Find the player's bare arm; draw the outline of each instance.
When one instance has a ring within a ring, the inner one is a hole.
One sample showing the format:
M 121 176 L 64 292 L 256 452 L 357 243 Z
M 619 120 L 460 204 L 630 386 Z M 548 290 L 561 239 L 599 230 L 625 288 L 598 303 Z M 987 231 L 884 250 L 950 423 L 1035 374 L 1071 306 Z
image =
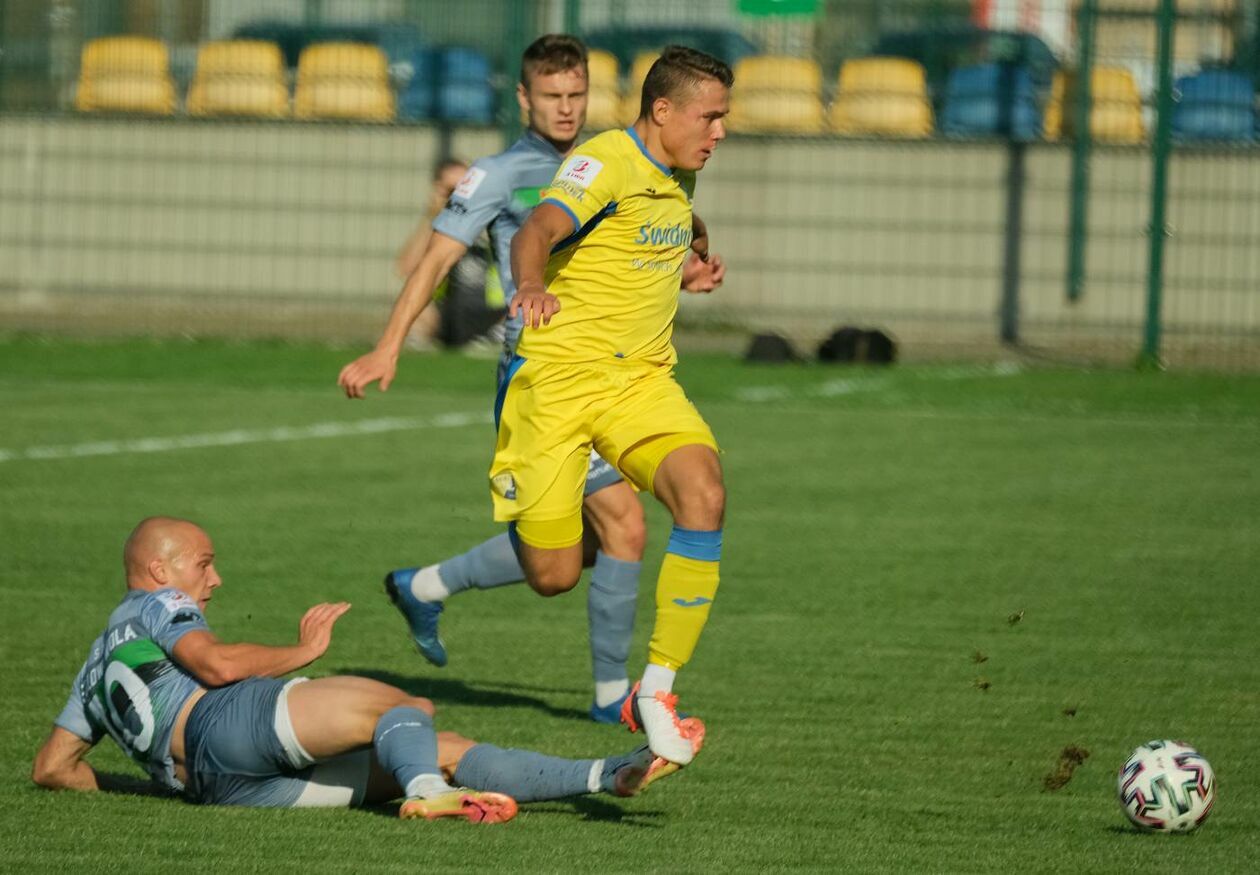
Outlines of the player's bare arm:
M 83 791 L 95 791 L 99 789 L 96 774 L 84 758 L 94 745 L 59 726 L 54 726 L 49 736 L 36 754 L 32 769 L 31 777 L 35 784 L 50 789 L 63 789 Z
M 309 609 L 300 621 L 298 643 L 290 646 L 272 646 L 250 643 L 223 643 L 209 631 L 199 630 L 187 633 L 176 643 L 171 654 L 178 663 L 207 687 L 224 686 L 252 676 L 278 677 L 308 665 L 325 653 L 331 641 L 332 628 L 336 621 L 351 608 L 348 602 L 318 604 Z
M 525 326 L 537 327 L 549 324 L 552 317 L 560 308 L 559 299 L 547 292 L 543 279 L 545 267 L 552 247 L 573 232 L 573 221 L 565 210 L 553 204 L 544 203 L 536 207 L 513 239 L 511 249 L 512 274 L 516 284 L 516 292 L 510 305 L 509 316 L 514 317 L 520 312 Z
M 722 284 L 727 267 L 720 255 L 713 253 L 704 261 L 694 253 L 690 253 L 684 264 L 681 282 L 682 291 L 698 294 L 708 294 Z
M 364 399 L 366 387 L 379 380 L 380 391 L 387 391 L 396 374 L 397 362 L 408 332 L 422 311 L 431 303 L 434 292 L 455 264 L 467 251 L 468 246 L 438 231 L 430 235 L 427 247 L 418 265 L 408 278 L 395 303 L 385 330 L 373 351 L 361 356 L 343 368 L 338 379 L 338 384 L 349 398 Z
M 702 261 L 707 261 L 709 257 L 709 240 L 707 227 L 698 214 L 692 213 L 693 224 L 693 231 L 691 248 Z
M 698 215 L 693 212 L 693 235 L 691 247 L 692 252 L 684 263 L 681 284 L 683 290 L 692 293 L 709 293 L 722 284 L 726 270 L 725 265 L 719 254 L 710 253 L 707 227 Z

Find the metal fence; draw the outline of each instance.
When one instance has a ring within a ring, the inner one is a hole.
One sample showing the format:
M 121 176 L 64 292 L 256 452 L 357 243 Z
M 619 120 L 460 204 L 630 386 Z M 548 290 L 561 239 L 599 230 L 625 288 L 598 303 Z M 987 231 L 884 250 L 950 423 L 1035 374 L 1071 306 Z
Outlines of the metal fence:
M 906 357 L 993 358 L 1017 350 L 1064 361 L 1141 361 L 1230 369 L 1260 368 L 1260 150 L 1256 145 L 1255 81 L 1260 69 L 1258 0 L 695 0 L 685 6 L 661 0 L 465 0 L 196 0 L 9 0 L 0 4 L 0 330 L 371 339 L 398 287 L 393 255 L 423 214 L 431 169 L 447 154 L 471 159 L 500 149 L 520 128 L 513 90 L 520 50 L 539 33 L 568 29 L 611 58 L 612 78 L 592 77 L 591 129 L 628 123 L 646 62 L 664 43 L 683 42 L 722 56 L 737 67 L 729 137 L 701 176 L 696 205 L 731 267 L 719 295 L 684 302 L 683 324 L 739 346 L 749 330 L 778 329 L 807 353 L 838 324 L 879 327 L 896 336 Z M 319 89 L 318 47 L 342 43 L 322 63 L 356 64 L 351 83 Z M 217 55 L 208 46 L 231 38 L 271 45 L 269 51 Z M 99 74 L 120 57 L 127 59 L 122 74 Z

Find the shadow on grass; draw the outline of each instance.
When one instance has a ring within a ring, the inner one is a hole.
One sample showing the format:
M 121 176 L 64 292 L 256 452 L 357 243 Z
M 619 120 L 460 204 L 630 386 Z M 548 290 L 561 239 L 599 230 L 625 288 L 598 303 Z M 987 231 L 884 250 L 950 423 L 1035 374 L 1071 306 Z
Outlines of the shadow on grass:
M 146 779 L 128 774 L 96 771 L 96 776 L 99 789 L 103 792 L 113 794 L 176 799 L 182 798 L 177 793 L 160 787 Z
M 524 694 L 522 690 L 570 693 L 575 691 L 552 688 L 527 687 L 490 682 L 473 685 L 460 680 L 425 677 L 409 677 L 377 669 L 340 667 L 334 673 L 371 678 L 397 687 L 411 694 L 432 699 L 439 707 L 444 703 L 456 703 L 474 706 L 532 708 L 552 717 L 563 719 L 588 721 L 590 717 L 586 712 L 578 709 L 556 707 L 542 698 Z
M 520 816 L 528 819 L 542 817 L 558 816 L 576 819 L 581 822 L 596 822 L 636 829 L 663 829 L 664 825 L 657 821 L 665 815 L 659 811 L 626 810 L 614 802 L 596 795 L 589 795 L 555 800 L 543 800 L 520 804 Z M 397 802 L 358 807 L 355 811 L 397 820 L 399 807 Z

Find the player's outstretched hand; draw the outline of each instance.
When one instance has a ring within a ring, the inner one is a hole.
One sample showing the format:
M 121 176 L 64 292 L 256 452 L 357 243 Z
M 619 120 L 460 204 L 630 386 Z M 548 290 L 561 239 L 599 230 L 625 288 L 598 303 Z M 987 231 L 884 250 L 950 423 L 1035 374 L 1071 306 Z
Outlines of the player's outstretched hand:
M 509 316 L 514 319 L 518 312 L 522 315 L 523 325 L 537 328 L 541 325 L 549 325 L 553 315 L 560 310 L 560 300 L 540 287 L 535 288 L 527 287 L 516 291 L 512 299 L 509 309 Z
M 379 380 L 381 392 L 387 391 L 396 374 L 397 362 L 396 356 L 381 350 L 375 350 L 358 358 L 343 368 L 338 376 L 338 384 L 350 399 L 364 399 L 367 386 Z
M 330 645 L 333 626 L 337 620 L 349 610 L 351 606 L 347 601 L 336 603 L 323 603 L 315 605 L 304 614 L 299 624 L 299 645 L 306 647 L 310 652 L 312 661 L 322 655 Z
M 688 257 L 684 265 L 682 276 L 682 287 L 684 291 L 701 294 L 708 293 L 720 286 L 723 281 L 726 270 L 724 262 L 719 254 L 714 253 L 708 256 L 707 260 L 702 260 L 698 254 L 692 253 Z

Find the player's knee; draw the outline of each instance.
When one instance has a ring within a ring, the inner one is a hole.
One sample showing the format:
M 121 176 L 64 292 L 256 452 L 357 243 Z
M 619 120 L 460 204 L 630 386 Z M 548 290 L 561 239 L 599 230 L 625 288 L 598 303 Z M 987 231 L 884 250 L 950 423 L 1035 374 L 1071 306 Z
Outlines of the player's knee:
M 632 561 L 641 561 L 646 545 L 647 533 L 644 512 L 637 498 L 616 520 L 614 525 L 609 527 L 602 538 L 602 548 L 605 553 L 616 558 Z
M 534 591 L 545 597 L 550 597 L 566 593 L 574 588 L 580 578 L 581 568 L 571 569 L 566 566 L 556 566 L 530 573 L 528 579 L 529 584 Z
M 415 708 L 425 713 L 430 716 L 434 715 L 436 710 L 433 702 L 427 698 L 416 696 L 408 696 L 401 704 L 402 706 Z
M 676 521 L 687 528 L 711 530 L 719 528 L 723 525 L 726 497 L 724 485 L 720 479 L 707 478 L 692 486 L 680 500 L 680 512 Z

